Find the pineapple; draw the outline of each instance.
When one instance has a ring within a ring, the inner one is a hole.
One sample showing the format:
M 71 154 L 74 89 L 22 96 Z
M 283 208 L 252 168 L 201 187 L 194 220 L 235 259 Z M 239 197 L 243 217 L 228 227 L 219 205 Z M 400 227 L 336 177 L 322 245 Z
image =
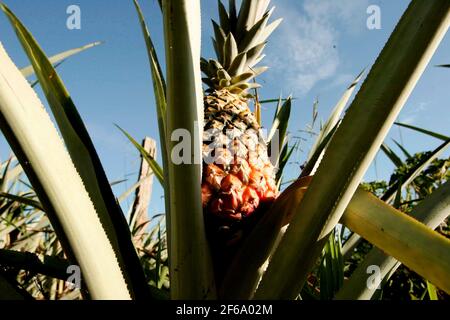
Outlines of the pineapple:
M 254 225 L 254 220 L 263 213 L 265 208 L 274 201 L 278 194 L 278 189 L 274 179 L 276 171 L 268 156 L 267 144 L 260 134 L 260 125 L 249 107 L 248 102 L 252 97 L 249 90 L 260 86 L 253 81 L 255 77 L 268 69 L 256 65 L 265 57 L 262 53 L 267 39 L 279 24 L 281 19 L 269 24 L 267 23 L 274 9 L 267 10 L 270 0 L 243 0 L 239 12 L 237 14 L 235 0 L 230 0 L 228 12 L 219 0 L 220 25 L 213 21 L 215 35 L 213 42 L 217 59 L 208 61 L 202 58 L 201 63 L 202 70 L 206 77 L 202 79 L 208 87 L 204 99 L 204 109 L 203 162 L 202 199 L 208 234 L 214 237 L 213 245 L 219 245 L 223 248 L 236 244 L 247 228 Z

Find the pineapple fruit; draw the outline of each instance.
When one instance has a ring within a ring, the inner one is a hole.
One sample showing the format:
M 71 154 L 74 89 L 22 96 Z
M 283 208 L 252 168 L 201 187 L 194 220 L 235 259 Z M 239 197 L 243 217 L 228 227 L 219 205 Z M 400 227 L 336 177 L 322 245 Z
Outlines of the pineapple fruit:
M 265 208 L 274 201 L 278 194 L 278 190 L 275 180 L 276 169 L 269 159 L 267 145 L 260 133 L 260 126 L 255 116 L 250 109 L 248 103 L 251 99 L 250 90 L 260 86 L 253 81 L 255 77 L 268 69 L 256 65 L 265 57 L 262 53 L 267 39 L 279 24 L 281 19 L 269 24 L 268 21 L 274 9 L 267 10 L 270 0 L 243 0 L 238 14 L 235 1 L 230 0 L 228 12 L 219 0 L 220 24 L 213 22 L 215 36 L 213 42 L 217 56 L 216 60 L 201 59 L 202 72 L 207 76 L 203 80 L 208 87 L 204 99 L 204 109 L 203 162 L 202 199 L 208 234 L 213 237 L 213 246 L 220 246 L 219 250 L 235 245 L 246 230 L 254 224 L 254 220 L 263 213 Z

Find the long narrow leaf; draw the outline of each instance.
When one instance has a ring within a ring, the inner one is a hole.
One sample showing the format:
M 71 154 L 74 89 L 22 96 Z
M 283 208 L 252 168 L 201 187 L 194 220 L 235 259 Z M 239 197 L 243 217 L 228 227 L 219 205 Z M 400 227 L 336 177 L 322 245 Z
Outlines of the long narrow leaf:
M 399 156 L 395 154 L 395 152 L 389 148 L 386 144 L 383 143 L 380 148 L 385 154 L 393 163 L 396 167 L 398 167 L 402 165 L 403 163 Z
M 166 136 L 166 126 L 165 121 L 167 104 L 166 99 L 166 86 L 163 74 L 161 69 L 153 42 L 151 38 L 150 33 L 144 19 L 143 13 L 137 0 L 134 0 L 135 7 L 137 11 L 147 49 L 149 61 L 151 68 L 151 72 L 153 81 L 153 85 L 156 102 L 159 129 L 161 146 L 164 151 L 166 150 L 165 144 Z
M 118 198 L 118 202 L 120 203 L 122 202 L 128 197 L 137 189 L 148 179 L 152 176 L 150 175 L 148 175 L 148 176 L 143 179 L 142 179 L 137 182 L 127 190 L 122 193 Z
M 292 299 L 298 295 L 328 236 L 340 219 L 358 186 L 394 122 L 445 34 L 450 24 L 450 2 L 443 0 L 428 2 L 413 0 L 381 53 L 335 134 L 330 142 L 323 160 L 303 200 L 294 210 L 301 213 L 294 217 L 269 264 L 268 268 L 255 295 L 256 299 Z
M 78 48 L 71 49 L 53 56 L 49 58 L 50 63 L 54 65 L 59 64 L 68 58 L 72 56 L 77 54 L 94 47 L 102 44 L 104 42 L 94 42 Z M 23 75 L 28 78 L 34 74 L 34 69 L 32 65 L 30 65 L 20 70 Z
M 402 181 L 398 181 L 387 190 L 382 197 L 383 201 L 389 202 L 393 200 L 398 190 L 403 188 L 407 186 L 415 180 L 419 174 L 441 154 L 450 146 L 450 139 L 443 143 L 429 154 L 427 157 L 425 157 L 404 176 Z
M 68 241 L 79 263 L 88 287 L 93 297 L 99 299 L 128 299 L 130 295 L 117 261 L 114 251 L 100 222 L 93 204 L 54 126 L 39 100 L 25 79 L 9 58 L 4 49 L 0 46 L 0 126 L 33 185 L 42 203 L 49 213 L 56 212 L 58 223 L 54 225 L 60 236 L 62 242 Z
M 167 170 L 169 163 L 169 158 L 167 146 L 167 139 L 166 135 L 167 129 L 166 121 L 167 115 L 166 108 L 167 110 L 166 84 L 155 48 L 152 40 L 141 9 L 137 0 L 134 0 L 134 4 L 138 15 L 147 49 L 151 72 L 158 120 L 158 125 L 162 159 L 162 163 L 164 171 L 164 180 L 167 182 L 163 185 L 165 195 L 164 200 L 165 202 L 166 212 L 170 212 L 170 204 L 168 170 Z M 162 11 L 162 1 L 159 1 L 160 7 Z M 171 219 L 168 215 L 167 220 Z
M 9 225 L 5 228 L 1 230 L 0 231 L 0 238 L 1 238 L 12 232 L 12 231 L 17 229 L 29 221 L 39 218 L 43 215 L 43 213 L 38 211 L 36 211 L 30 214 L 18 221 L 15 221 L 14 224 Z M 59 234 L 58 229 L 56 229 L 58 234 Z
M 34 88 L 39 84 L 39 79 L 35 80 L 35 81 L 31 83 L 31 87 Z M 61 61 L 61 62 L 55 64 L 54 67 L 56 69 L 65 61 Z
M 285 143 L 285 138 L 289 121 L 291 110 L 292 101 L 292 97 L 288 97 L 288 98 L 281 107 L 279 111 L 275 116 L 275 118 L 267 139 L 270 145 L 274 137 L 273 136 L 278 137 L 280 146 Z M 278 129 L 278 135 L 276 136 L 275 135 Z
M 141 144 L 140 144 L 130 135 L 124 130 L 118 126 L 116 125 L 117 128 L 126 136 L 136 149 L 140 152 L 141 156 L 145 159 L 153 171 L 153 172 L 160 183 L 164 188 L 165 183 L 164 182 L 164 177 L 163 170 L 156 160 L 152 158 L 150 154 L 143 148 Z
M 298 147 L 298 143 L 297 143 L 293 146 L 289 148 L 289 144 L 288 146 L 287 142 L 281 153 L 277 171 L 276 176 L 276 182 L 278 185 L 281 181 L 284 169 L 287 164 L 293 153 Z
M 22 204 L 33 207 L 39 210 L 44 211 L 44 209 L 40 203 L 39 202 L 29 198 L 17 195 L 7 193 L 3 192 L 0 192 L 0 199 L 3 198 L 5 198 Z
M 266 268 L 266 264 L 280 240 L 285 230 L 285 226 L 292 218 L 295 208 L 302 200 L 307 188 L 311 181 L 311 177 L 305 177 L 297 180 L 284 191 L 277 199 L 269 211 L 265 214 L 252 232 L 245 241 L 235 257 L 228 271 L 222 286 L 219 291 L 219 296 L 224 299 L 232 300 L 239 299 L 239 300 L 252 298 L 259 281 Z
M 345 242 L 342 249 L 342 252 L 344 260 L 346 260 L 351 257 L 355 248 L 361 243 L 362 239 L 359 234 L 353 233 Z
M 4 301 L 7 300 L 15 301 L 19 301 L 32 298 L 27 294 L 25 295 L 26 291 L 24 290 L 20 290 L 17 285 L 16 287 L 11 283 L 1 274 L 0 275 L 0 300 Z
M 407 128 L 421 133 L 425 134 L 443 141 L 446 141 L 450 139 L 450 137 L 437 133 L 421 128 L 407 124 L 396 122 L 395 124 L 398 126 Z
M 410 153 L 408 152 L 404 146 L 394 139 L 393 140 L 394 142 L 397 146 L 402 152 L 406 158 L 410 158 L 412 157 Z
M 174 140 L 181 139 L 191 147 L 183 152 L 190 158 L 186 161 L 175 165 L 176 155 L 171 155 L 167 170 L 168 176 L 170 205 L 167 223 L 168 227 L 171 292 L 172 299 L 203 299 L 215 297 L 215 288 L 210 255 L 206 238 L 201 197 L 201 153 L 202 137 L 201 126 L 203 122 L 203 102 L 201 85 L 200 56 L 200 0 L 168 0 L 163 2 L 163 7 L 168 86 L 167 91 L 167 134 L 166 141 L 170 155 L 179 142 Z M 189 133 L 189 137 L 177 136 L 180 132 Z M 185 137 L 190 140 L 184 141 Z
M 349 300 L 366 300 L 370 299 L 376 291 L 376 287 L 372 287 L 367 286 L 367 280 L 370 274 L 366 273 L 370 266 L 377 266 L 381 269 L 380 278 L 383 282 L 401 265 L 394 257 L 388 255 L 378 248 L 373 248 L 366 256 L 363 261 L 356 269 L 342 288 L 336 295 L 336 299 Z M 437 228 L 450 214 L 450 181 L 448 181 L 429 196 L 424 199 L 418 206 L 413 209 L 411 216 L 432 229 Z
M 394 257 L 411 269 L 450 294 L 450 240 L 429 228 L 415 219 L 391 207 L 373 195 L 359 189 L 342 219 L 343 224 L 369 241 L 386 253 Z
M 436 287 L 428 281 L 427 282 L 427 291 L 429 295 L 430 300 L 438 300 L 438 297 Z
M 411 184 L 418 175 L 430 164 L 450 145 L 450 140 L 443 143 L 426 157 L 423 159 L 414 167 L 407 172 L 401 181 L 397 181 L 392 185 L 388 189 L 381 198 L 384 201 L 389 203 L 395 199 L 397 195 L 399 198 L 401 190 Z M 343 248 L 343 253 L 345 258 L 349 258 L 352 254 L 353 250 L 363 239 L 357 234 L 353 234 L 346 243 Z
M 0 191 L 6 191 L 6 188 L 8 183 L 8 179 L 7 175 L 9 171 L 10 166 L 12 162 L 12 156 L 5 164 L 3 170 L 3 172 L 0 179 Z
M 340 123 L 339 121 L 335 126 L 321 142 L 312 155 L 308 160 L 303 168 L 301 173 L 300 178 L 305 177 L 306 177 L 313 174 L 320 163 L 321 159 L 323 158 L 324 152 L 327 146 L 337 129 Z
M 50 106 L 74 165 L 84 184 L 95 207 L 97 214 L 114 250 L 125 278 L 135 298 L 148 298 L 148 289 L 145 284 L 145 276 L 132 242 L 129 229 L 124 215 L 118 205 L 90 136 L 65 86 L 45 54 L 31 34 L 14 14 L 2 3 L 1 7 L 9 19 L 26 53 L 32 64 Z
M 260 105 L 261 104 L 278 103 L 280 99 L 278 98 L 276 99 L 267 99 L 259 101 Z M 288 100 L 286 99 L 281 99 L 282 102 L 286 102 Z M 295 100 L 295 98 L 291 98 L 291 100 Z
M 0 263 L 3 265 L 34 273 L 38 273 L 63 280 L 67 280 L 68 275 L 67 273 L 67 269 L 71 264 L 68 260 L 64 260 L 57 257 L 49 256 L 44 256 L 41 260 L 37 255 L 32 253 L 4 250 L 0 249 Z
M 323 127 L 313 146 L 310 151 L 308 158 L 310 160 L 318 147 L 329 134 L 333 130 L 340 120 L 341 116 L 343 112 L 354 92 L 365 71 L 364 69 L 354 80 L 346 90 L 336 105 L 333 109 L 327 121 Z

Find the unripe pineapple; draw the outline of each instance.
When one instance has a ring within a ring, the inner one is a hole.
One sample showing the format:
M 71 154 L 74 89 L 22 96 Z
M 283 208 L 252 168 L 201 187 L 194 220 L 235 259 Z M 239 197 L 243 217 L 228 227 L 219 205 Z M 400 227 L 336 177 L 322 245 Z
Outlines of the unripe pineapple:
M 213 236 L 216 242 L 225 247 L 239 239 L 245 229 L 264 207 L 275 199 L 278 193 L 275 181 L 275 168 L 269 159 L 266 143 L 259 134 L 260 127 L 255 116 L 248 107 L 248 100 L 251 96 L 249 90 L 260 86 L 254 82 L 254 77 L 266 71 L 267 67 L 256 67 L 264 57 L 262 53 L 268 37 L 279 24 L 280 20 L 267 24 L 273 10 L 267 11 L 270 0 L 243 0 L 239 12 L 237 14 L 235 0 L 230 0 L 228 13 L 219 0 L 220 25 L 213 21 L 215 35 L 213 42 L 217 56 L 216 60 L 201 60 L 202 71 L 207 76 L 203 80 L 208 87 L 204 102 L 205 111 L 203 145 L 203 157 L 204 163 L 202 189 L 203 206 L 209 235 Z

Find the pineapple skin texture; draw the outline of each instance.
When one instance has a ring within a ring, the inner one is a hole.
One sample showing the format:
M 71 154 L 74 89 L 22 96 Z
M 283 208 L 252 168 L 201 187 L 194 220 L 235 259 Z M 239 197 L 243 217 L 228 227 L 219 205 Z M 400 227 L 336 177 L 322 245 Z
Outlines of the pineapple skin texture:
M 221 243 L 226 246 L 234 243 L 241 238 L 246 224 L 254 225 L 250 221 L 255 220 L 261 211 L 273 202 L 278 195 L 275 179 L 276 171 L 269 158 L 266 144 L 259 132 L 260 128 L 256 118 L 250 110 L 245 99 L 238 95 L 230 92 L 226 89 L 214 91 L 204 98 L 204 110 L 203 159 L 202 202 L 209 233 L 221 239 Z

